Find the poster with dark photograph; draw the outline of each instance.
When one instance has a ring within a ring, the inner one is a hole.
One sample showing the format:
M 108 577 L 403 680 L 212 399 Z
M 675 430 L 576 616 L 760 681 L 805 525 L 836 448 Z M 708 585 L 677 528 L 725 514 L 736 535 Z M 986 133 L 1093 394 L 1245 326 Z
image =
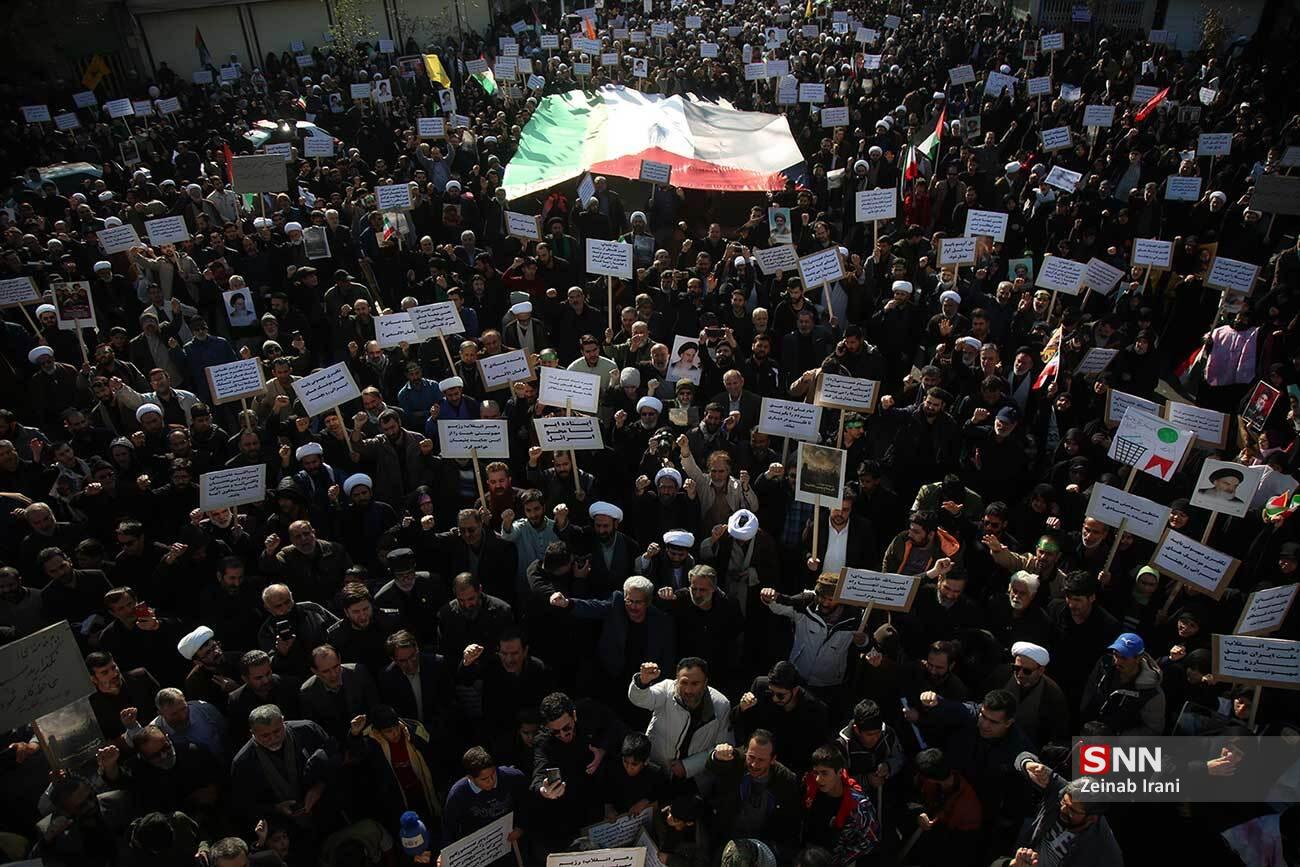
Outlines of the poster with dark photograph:
M 89 283 L 84 281 L 67 283 L 53 283 L 52 289 L 59 327 L 64 330 L 74 330 L 81 328 L 96 327 L 95 312 Z
M 226 291 L 223 295 L 228 320 L 232 328 L 238 329 L 251 327 L 257 323 L 257 315 L 249 288 L 244 288 Z
M 675 335 L 667 375 L 668 381 L 674 385 L 682 379 L 686 379 L 698 386 L 700 382 L 702 369 L 700 356 L 702 351 L 698 339 L 680 335 Z
M 1263 431 L 1266 422 L 1281 394 L 1279 390 L 1266 382 L 1260 381 L 1254 387 L 1247 402 L 1240 415 L 1241 419 L 1249 429 L 1257 433 Z
M 89 702 L 88 696 L 37 718 L 34 725 L 52 768 L 74 771 L 90 769 L 93 774 L 96 762 L 96 751 L 107 743 Z
M 308 258 L 312 260 L 327 259 L 331 256 L 326 226 L 309 226 L 304 229 L 303 236 L 304 250 Z
M 795 499 L 816 506 L 838 507 L 842 501 L 845 481 L 847 458 L 847 450 L 800 441 L 798 448 L 798 464 Z
M 793 229 L 791 223 L 790 208 L 768 208 L 768 216 L 770 237 L 772 244 L 793 243 Z

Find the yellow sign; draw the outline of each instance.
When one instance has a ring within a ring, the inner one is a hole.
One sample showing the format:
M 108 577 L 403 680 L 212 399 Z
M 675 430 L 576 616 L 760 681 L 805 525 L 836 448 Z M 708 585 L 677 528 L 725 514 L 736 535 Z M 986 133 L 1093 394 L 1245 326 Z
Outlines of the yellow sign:
M 104 77 L 109 75 L 111 71 L 107 63 L 101 55 L 96 54 L 83 73 L 82 84 L 88 90 L 95 90 Z
M 424 58 L 427 75 L 430 81 L 440 83 L 443 87 L 450 88 L 452 84 L 451 80 L 442 65 L 438 56 L 434 54 L 425 54 Z

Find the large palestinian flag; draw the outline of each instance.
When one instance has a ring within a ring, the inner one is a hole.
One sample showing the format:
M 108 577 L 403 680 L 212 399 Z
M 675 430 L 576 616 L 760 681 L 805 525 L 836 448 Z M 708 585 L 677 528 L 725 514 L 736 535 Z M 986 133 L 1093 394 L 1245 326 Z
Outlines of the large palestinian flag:
M 545 97 L 524 129 L 517 153 L 507 164 L 504 185 L 510 200 L 541 191 L 589 172 L 637 179 L 642 159 L 672 165 L 671 183 L 684 188 L 732 191 L 785 189 L 787 176 L 797 180 L 803 174 L 802 157 L 784 116 L 735 110 L 724 103 L 706 103 L 678 96 L 664 97 L 608 85 L 594 92 L 576 91 Z

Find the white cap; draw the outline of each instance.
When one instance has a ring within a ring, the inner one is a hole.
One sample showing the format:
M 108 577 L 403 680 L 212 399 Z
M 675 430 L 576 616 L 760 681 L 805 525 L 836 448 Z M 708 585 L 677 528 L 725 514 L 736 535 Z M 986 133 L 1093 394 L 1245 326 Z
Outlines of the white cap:
M 946 100 L 946 94 L 942 91 L 934 91 L 931 97 L 935 100 Z
M 214 638 L 214 631 L 206 626 L 200 626 L 183 637 L 177 644 L 177 651 L 187 660 L 192 660 L 203 645 Z
M 196 183 L 192 183 L 187 185 L 185 189 L 187 193 L 197 192 L 200 193 L 202 192 L 202 187 Z
M 733 263 L 733 267 L 739 267 L 748 264 L 748 260 L 743 256 L 738 255 L 734 258 Z
M 441 380 L 438 384 L 440 391 L 445 392 L 453 388 L 464 388 L 464 380 L 459 376 L 454 376 Z
M 295 458 L 300 461 L 307 456 L 315 455 L 319 456 L 323 455 L 323 447 L 318 442 L 309 442 L 297 448 L 295 452 Z
M 253 225 L 255 229 L 269 228 L 272 227 L 273 223 L 269 218 L 263 217 L 256 217 L 253 221 Z
M 344 482 L 342 486 L 344 494 L 350 496 L 354 488 L 358 486 L 362 486 L 373 489 L 373 481 L 369 475 L 361 473 L 357 473 L 348 477 Z
M 53 357 L 54 353 L 51 347 L 44 345 L 38 345 L 31 350 L 28 354 L 28 359 L 31 364 L 39 364 L 44 357 Z
M 1009 75 L 1011 73 L 1011 69 L 1009 65 L 1003 64 L 999 68 L 999 72 L 1005 75 Z
M 678 487 L 681 487 L 683 482 L 681 473 L 673 467 L 666 467 L 659 470 L 655 476 L 655 481 L 656 487 L 660 480 L 667 478 L 672 479 Z
M 645 408 L 649 408 L 658 413 L 662 413 L 662 403 L 658 398 L 648 395 L 639 399 L 636 405 L 638 413 Z
M 302 231 L 302 225 L 298 222 L 292 221 L 286 223 L 284 229 L 286 234 L 293 231 Z
M 136 409 L 135 414 L 137 421 L 141 421 L 145 415 L 152 413 L 163 415 L 162 409 L 156 403 L 144 403 Z
M 620 508 L 610 503 L 603 501 L 597 501 L 592 503 L 588 510 L 590 516 L 606 516 L 616 521 L 622 521 L 624 518 L 624 513 Z
M 947 290 L 940 294 L 940 302 L 951 302 L 960 306 L 961 302 L 961 295 L 955 291 Z
M 759 529 L 758 519 L 752 511 L 745 509 L 739 509 L 730 516 L 727 524 L 728 534 L 733 538 L 739 541 L 749 541 L 755 537 Z
M 112 264 L 106 260 L 101 260 L 94 263 L 93 270 L 97 272 L 103 270 L 112 270 Z
M 513 315 L 518 316 L 522 314 L 532 314 L 532 306 L 531 302 L 525 301 L 513 305 L 509 308 L 509 312 Z
M 1045 666 L 1049 664 L 1050 660 L 1050 654 L 1047 649 L 1039 645 L 1029 642 L 1024 641 L 1014 642 L 1011 648 L 1011 652 L 1013 656 L 1024 656 L 1034 661 L 1041 666 Z
M 904 292 L 910 295 L 912 294 L 914 290 L 911 282 L 903 280 L 893 281 L 891 292 Z
M 665 532 L 662 538 L 665 545 L 684 548 L 690 548 L 694 546 L 695 540 L 693 534 L 687 531 L 680 529 L 672 529 Z

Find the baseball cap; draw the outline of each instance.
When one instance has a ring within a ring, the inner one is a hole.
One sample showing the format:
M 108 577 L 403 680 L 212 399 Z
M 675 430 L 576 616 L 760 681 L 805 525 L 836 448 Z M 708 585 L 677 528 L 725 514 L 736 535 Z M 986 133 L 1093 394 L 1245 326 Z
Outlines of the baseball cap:
M 1142 655 L 1145 650 L 1144 640 L 1136 633 L 1122 633 L 1110 644 L 1108 649 L 1114 651 L 1124 658 L 1131 659 Z

